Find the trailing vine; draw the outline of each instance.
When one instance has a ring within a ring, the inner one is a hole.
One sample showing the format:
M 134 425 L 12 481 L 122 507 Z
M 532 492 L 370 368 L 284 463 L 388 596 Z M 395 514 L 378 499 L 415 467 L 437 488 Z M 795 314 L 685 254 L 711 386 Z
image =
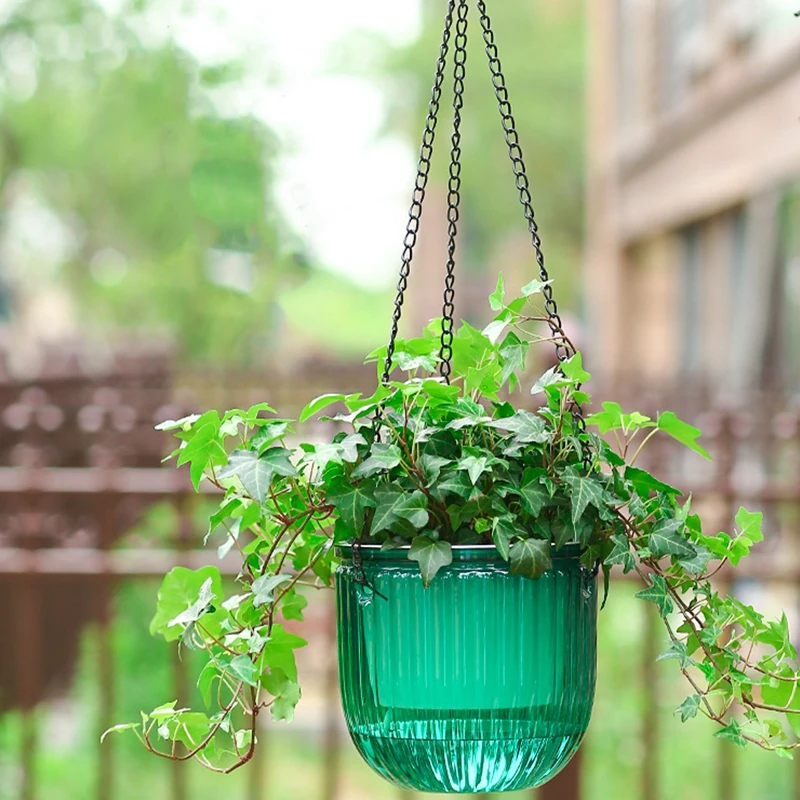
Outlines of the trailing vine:
M 220 505 L 210 518 L 206 540 L 214 542 L 222 559 L 234 551 L 242 562 L 233 593 L 225 591 L 218 567 L 173 568 L 162 584 L 151 632 L 208 657 L 197 683 L 206 707 L 201 713 L 169 703 L 111 731 L 133 730 L 149 751 L 171 760 L 195 759 L 209 769 L 228 773 L 250 761 L 257 743 L 258 716 L 268 710 L 274 719 L 290 721 L 301 696 L 294 651 L 307 643 L 286 626 L 303 619 L 307 589 L 331 587 L 337 542 L 358 542 L 405 549 L 427 587 L 452 560 L 453 545 L 494 544 L 513 572 L 535 580 L 551 567 L 553 551 L 577 542 L 584 566 L 603 570 L 607 592 L 612 569 L 638 573 L 645 586 L 637 596 L 655 605 L 664 622 L 669 647 L 661 658 L 676 660 L 692 691 L 677 711 L 685 721 L 701 713 L 719 724 L 717 736 L 790 755 L 800 728 L 800 674 L 786 619 L 770 621 L 735 597 L 718 594 L 713 577 L 726 565 L 735 567 L 762 538 L 762 515 L 739 509 L 733 534 L 707 535 L 683 494 L 636 464 L 654 436 L 671 437 L 703 457 L 709 456 L 698 442 L 700 431 L 668 411 L 651 418 L 607 401 L 582 424 L 574 409 L 592 402 L 584 387 L 590 378 L 578 352 L 530 385 L 525 379 L 530 343 L 566 339 L 563 329 L 539 336 L 544 315 L 536 306 L 548 282 L 532 281 L 517 298 L 506 300 L 502 277 L 489 301 L 497 316 L 483 331 L 462 322 L 453 340 L 452 385 L 438 376 L 441 321 L 434 321 L 419 338 L 396 341 L 391 364 L 404 378 L 380 383 L 372 396 L 333 394 L 314 399 L 300 414 L 299 423 L 320 415 L 341 429 L 328 441 L 295 444 L 294 421 L 277 417 L 269 405 L 195 415 L 159 425 L 179 440 L 172 457 L 188 468 L 193 485 L 210 484 L 220 493 Z M 518 408 L 505 398 L 524 388 L 532 394 L 535 411 Z M 385 348 L 368 356 L 381 371 Z

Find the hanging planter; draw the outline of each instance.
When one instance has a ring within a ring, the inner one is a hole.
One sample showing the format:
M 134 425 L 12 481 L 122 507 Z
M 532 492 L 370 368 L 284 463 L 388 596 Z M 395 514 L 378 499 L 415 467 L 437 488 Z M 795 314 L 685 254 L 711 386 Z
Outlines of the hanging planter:
M 291 424 L 266 404 L 222 413 L 211 411 L 160 425 L 177 437 L 177 466 L 187 464 L 195 488 L 203 482 L 221 493 L 220 505 L 208 521 L 222 556 L 235 549 L 242 559 L 236 590 L 226 594 L 218 568 L 174 569 L 164 578 L 150 632 L 202 651 L 208 659 L 198 679 L 206 710 L 180 709 L 173 701 L 112 730 L 132 729 L 150 752 L 173 761 L 195 759 L 210 769 L 228 773 L 248 763 L 256 749 L 259 715 L 290 721 L 301 694 L 293 651 L 306 642 L 285 628 L 285 620 L 303 620 L 303 585 L 337 587 L 342 698 L 350 736 L 373 769 L 398 786 L 449 793 L 504 791 L 539 785 L 557 773 L 575 752 L 587 729 L 594 693 L 596 662 L 597 576 L 602 569 L 606 591 L 612 568 L 637 572 L 645 586 L 637 596 L 655 605 L 664 621 L 668 657 L 686 677 L 692 691 L 678 710 L 683 721 L 702 714 L 719 724 L 717 736 L 788 754 L 800 733 L 800 676 L 786 621 L 771 622 L 735 598 L 718 595 L 711 579 L 725 565 L 735 566 L 761 538 L 761 515 L 740 508 L 732 534 L 707 535 L 680 491 L 642 469 L 637 459 L 655 435 L 670 436 L 706 458 L 697 430 L 667 411 L 653 419 L 608 402 L 587 419 L 581 408 L 592 401 L 583 388 L 590 377 L 562 327 L 543 255 L 521 152 L 485 2 L 477 0 L 479 19 L 515 180 L 537 263 L 537 275 L 516 297 L 506 298 L 502 275 L 489 301 L 496 316 L 483 331 L 453 320 L 461 171 L 460 126 L 466 56 L 467 0 L 450 0 L 414 192 L 388 346 L 369 357 L 380 365 L 374 395 L 338 394 L 316 398 L 300 413 L 300 423 L 337 405 L 346 409 L 332 417 L 346 428 L 330 441 L 290 446 Z M 453 50 L 453 109 L 447 227 L 449 243 L 442 317 L 413 340 L 397 337 L 427 183 L 450 46 Z M 525 376 L 529 345 L 542 340 L 541 325 L 546 322 L 559 364 L 532 383 Z M 523 387 L 531 410 L 503 399 Z
M 374 770 L 400 787 L 429 792 L 502 792 L 534 787 L 554 776 L 575 753 L 588 727 L 595 687 L 597 599 L 595 575 L 580 564 L 580 548 L 572 547 L 553 554 L 553 565 L 536 581 L 509 574 L 507 564 L 492 545 L 453 547 L 453 559 L 426 590 L 417 567 L 403 550 L 384 551 L 375 545 L 361 548 L 363 567 L 354 566 L 351 546 L 342 546 L 337 582 L 340 679 L 345 718 L 355 746 Z

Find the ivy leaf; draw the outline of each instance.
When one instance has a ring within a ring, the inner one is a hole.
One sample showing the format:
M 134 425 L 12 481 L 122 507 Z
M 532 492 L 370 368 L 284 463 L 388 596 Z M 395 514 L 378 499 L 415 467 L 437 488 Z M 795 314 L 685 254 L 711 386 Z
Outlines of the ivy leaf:
M 346 399 L 346 395 L 342 394 L 324 394 L 305 406 L 301 412 L 299 418 L 299 422 L 303 423 L 311 417 L 323 409 L 335 403 L 342 402 Z
M 658 656 L 656 661 L 662 661 L 672 659 L 678 660 L 681 669 L 686 669 L 692 664 L 692 660 L 689 656 L 686 643 L 680 641 L 672 641 L 670 649 Z
M 516 516 L 510 514 L 499 517 L 495 517 L 492 522 L 492 538 L 501 556 L 504 560 L 509 561 L 510 557 L 511 541 L 516 538 L 524 536 L 526 532 L 521 527 L 518 523 Z
M 453 494 L 465 500 L 469 497 L 473 490 L 473 485 L 470 479 L 465 472 L 461 471 L 448 470 L 439 482 L 430 487 L 431 493 L 435 498 L 441 502 L 445 502 L 447 495 Z
M 603 411 L 590 415 L 586 420 L 587 424 L 597 426 L 601 434 L 620 429 L 623 427 L 623 409 L 618 403 L 606 401 L 602 403 Z
M 295 709 L 301 697 L 301 687 L 294 681 L 290 680 L 282 670 L 276 668 L 271 670 L 262 677 L 261 682 L 265 689 L 275 698 L 270 705 L 271 714 L 274 721 L 282 721 L 293 722 Z
M 685 722 L 697 716 L 698 711 L 701 701 L 701 697 L 698 693 L 685 699 L 681 706 L 677 709 L 675 713 L 680 713 L 681 721 Z
M 165 577 L 159 590 L 156 614 L 150 624 L 150 635 L 162 635 L 166 641 L 174 641 L 181 637 L 182 632 L 178 625 L 171 624 L 183 613 L 194 607 L 199 600 L 203 590 L 215 597 L 223 597 L 222 581 L 219 569 L 212 566 L 207 566 L 195 571 L 184 567 L 175 567 Z M 204 625 L 213 633 L 218 632 L 221 619 L 226 615 L 222 609 L 204 615 Z
M 657 427 L 678 441 L 707 459 L 711 460 L 710 454 L 701 446 L 696 441 L 703 434 L 699 429 L 681 420 L 672 412 L 664 412 L 658 418 Z
M 265 672 L 267 668 L 282 670 L 290 680 L 297 682 L 297 670 L 294 650 L 306 646 L 307 642 L 299 636 L 289 633 L 279 624 L 275 624 L 268 640 L 264 647 L 258 664 L 260 673 Z
M 482 333 L 493 345 L 497 343 L 498 340 L 509 323 L 506 319 L 496 319 L 490 323 L 483 329 Z
M 505 297 L 504 278 L 502 273 L 500 273 L 497 282 L 495 290 L 489 297 L 490 308 L 495 311 L 502 310 L 505 306 Z
M 281 420 L 271 422 L 258 428 L 251 438 L 249 443 L 251 448 L 260 454 L 270 446 L 274 442 L 284 437 L 286 433 L 291 432 L 290 424 L 288 420 Z
M 376 443 L 371 448 L 371 455 L 363 462 L 356 467 L 352 474 L 353 478 L 362 477 L 368 477 L 382 471 L 388 471 L 399 465 L 402 459 L 401 451 L 397 445 L 392 444 Z
M 561 370 L 566 377 L 577 384 L 582 384 L 588 382 L 591 378 L 591 374 L 583 369 L 582 360 L 582 354 L 578 352 L 560 364 Z
M 657 605 L 659 612 L 662 617 L 666 617 L 673 612 L 674 606 L 668 592 L 666 583 L 663 577 L 656 575 L 651 575 L 652 585 L 638 592 L 634 597 L 651 602 Z
M 714 737 L 730 741 L 740 747 L 746 747 L 747 741 L 743 735 L 743 731 L 740 725 L 736 720 L 732 720 L 729 724 L 714 734 Z
M 364 514 L 367 508 L 374 508 L 376 503 L 375 499 L 370 491 L 362 484 L 355 485 L 348 484 L 336 487 L 330 491 L 327 496 L 328 501 L 336 508 L 342 521 L 348 529 L 359 535 L 364 527 Z
M 552 567 L 551 546 L 548 541 L 531 538 L 515 542 L 510 548 L 510 572 L 535 579 Z
M 343 460 L 349 463 L 357 462 L 359 456 L 358 449 L 358 445 L 366 445 L 367 441 L 361 433 L 354 433 L 347 436 L 336 444 L 341 449 L 341 456 Z
M 498 350 L 500 356 L 502 365 L 500 379 L 500 386 L 503 386 L 515 373 L 524 371 L 526 363 L 529 346 L 529 342 L 523 341 L 513 332 L 509 332 Z M 512 383 L 511 390 L 515 388 Z
M 307 598 L 302 594 L 292 589 L 284 595 L 281 605 L 281 613 L 284 619 L 291 620 L 303 621 L 304 617 L 303 612 L 308 604 Z
M 615 534 L 610 538 L 614 544 L 614 548 L 606 558 L 604 563 L 609 566 L 618 565 L 622 565 L 625 575 L 635 568 L 635 560 L 633 555 L 630 551 L 630 547 L 628 539 L 622 534 Z
M 413 539 L 408 555 L 409 560 L 418 562 L 424 586 L 427 589 L 440 569 L 452 563 L 452 549 L 449 542 L 439 541 L 434 541 L 427 536 L 418 536 Z
M 492 421 L 489 426 L 507 431 L 514 434 L 514 441 L 521 443 L 543 443 L 550 440 L 551 434 L 547 429 L 547 424 L 542 417 L 524 410 L 520 410 L 510 417 Z
M 276 588 L 285 583 L 292 580 L 292 576 L 287 574 L 280 574 L 278 575 L 264 575 L 256 579 L 252 584 L 253 606 L 257 608 L 268 603 L 273 602 L 274 598 L 273 593 Z
M 577 527 L 578 523 L 589 504 L 593 506 L 600 511 L 605 508 L 604 498 L 605 494 L 603 488 L 599 482 L 593 478 L 570 475 L 566 475 L 565 480 L 571 490 L 570 502 L 571 500 L 573 526 Z
M 710 550 L 704 546 L 699 544 L 693 545 L 696 552 L 693 558 L 680 559 L 680 563 L 683 568 L 694 575 L 702 575 L 706 570 L 712 558 L 712 554 Z
M 427 487 L 429 487 L 438 480 L 442 468 L 452 463 L 451 459 L 446 458 L 439 456 L 427 454 L 423 454 L 420 458 L 420 464 Z
M 625 472 L 625 479 L 632 483 L 638 495 L 644 499 L 648 499 L 652 492 L 662 492 L 671 495 L 683 495 L 680 490 L 665 483 L 657 479 L 644 470 L 628 466 Z
M 230 662 L 225 665 L 226 671 L 239 680 L 250 686 L 257 687 L 258 683 L 259 671 L 248 655 L 240 655 L 232 658 Z
M 219 479 L 226 479 L 234 476 L 238 478 L 249 495 L 260 504 L 264 503 L 274 475 L 274 470 L 270 462 L 253 451 L 245 450 L 237 450 L 232 453 L 228 463 L 218 474 Z
M 467 472 L 473 485 L 477 483 L 482 474 L 493 471 L 490 465 L 491 456 L 485 455 L 478 456 L 471 454 L 464 457 L 457 462 L 457 469 Z
M 141 723 L 137 722 L 138 723 L 129 723 L 117 724 L 106 730 L 105 730 L 100 739 L 100 743 L 103 743 L 109 734 L 133 729 L 137 729 L 141 727 Z
M 552 283 L 552 280 L 542 281 L 535 279 L 521 288 L 521 294 L 525 297 L 529 297 L 533 295 L 541 293 L 544 288 Z
M 668 555 L 680 558 L 692 558 L 697 555 L 696 549 L 677 533 L 685 524 L 680 520 L 666 519 L 657 522 L 652 529 L 648 539 L 648 547 L 653 557 L 660 558 Z
M 168 627 L 183 626 L 189 625 L 197 621 L 204 615 L 211 605 L 213 601 L 217 596 L 212 588 L 213 578 L 209 576 L 201 587 L 197 600 L 190 606 L 167 623 Z
M 400 520 L 405 520 L 411 523 L 417 529 L 424 527 L 428 522 L 427 499 L 423 493 L 418 490 L 410 493 L 392 485 L 378 487 L 375 492 L 375 511 L 370 532 L 373 536 L 384 530 L 388 530 Z
M 545 372 L 535 383 L 531 390 L 531 394 L 534 395 L 543 392 L 550 387 L 558 387 L 570 384 L 561 373 L 558 367 L 553 367 Z
M 544 471 L 538 468 L 527 468 L 523 474 L 523 478 L 519 490 L 522 506 L 528 513 L 535 517 L 539 515 L 542 509 L 550 500 L 550 494 L 540 481 Z

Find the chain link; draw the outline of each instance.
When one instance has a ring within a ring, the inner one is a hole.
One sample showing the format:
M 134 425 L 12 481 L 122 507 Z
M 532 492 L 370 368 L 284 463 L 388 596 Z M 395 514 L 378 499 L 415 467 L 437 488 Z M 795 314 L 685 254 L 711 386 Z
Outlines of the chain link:
M 422 140 L 415 184 L 404 243 L 401 268 L 394 305 L 390 338 L 388 345 L 382 380 L 383 385 L 388 383 L 392 367 L 392 363 L 405 294 L 407 289 L 414 249 L 417 241 L 424 200 L 430 172 L 439 108 L 444 80 L 456 0 L 449 0 L 440 52 L 436 67 L 434 83 Z
M 455 305 L 455 261 L 461 193 L 461 114 L 463 107 L 464 83 L 466 72 L 467 50 L 467 37 L 469 0 L 459 0 L 456 25 L 454 60 L 454 93 L 453 106 L 454 112 L 448 187 L 448 208 L 447 212 L 448 226 L 448 254 L 443 302 L 440 359 L 440 372 L 446 383 L 450 384 Z

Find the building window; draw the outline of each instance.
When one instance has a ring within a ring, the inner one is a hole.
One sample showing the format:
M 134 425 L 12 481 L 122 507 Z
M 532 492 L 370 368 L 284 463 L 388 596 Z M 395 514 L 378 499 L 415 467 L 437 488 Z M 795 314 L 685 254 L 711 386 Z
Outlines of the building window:
M 663 38 L 662 47 L 661 84 L 662 106 L 665 110 L 672 110 L 679 107 L 685 100 L 693 81 L 710 68 L 712 59 L 711 44 L 708 22 L 708 0 L 667 0 L 664 6 L 664 19 L 661 27 Z
M 698 376 L 702 373 L 704 364 L 702 333 L 703 326 L 702 317 L 702 246 L 700 224 L 693 224 L 683 229 L 680 234 L 681 244 L 681 265 L 683 296 L 681 306 L 683 311 L 681 371 L 686 375 Z

